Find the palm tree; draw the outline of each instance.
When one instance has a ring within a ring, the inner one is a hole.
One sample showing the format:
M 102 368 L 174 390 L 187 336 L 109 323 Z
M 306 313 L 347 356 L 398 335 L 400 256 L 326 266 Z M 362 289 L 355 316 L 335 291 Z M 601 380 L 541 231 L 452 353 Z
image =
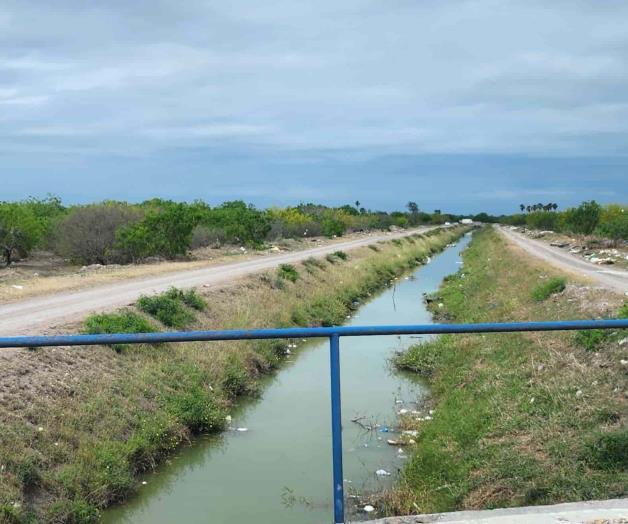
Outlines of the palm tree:
M 525 205 L 524 204 L 520 204 L 520 206 L 519 206 L 522 213 L 525 209 Z
M 553 203 L 552 206 L 553 210 L 556 211 L 558 207 L 559 206 L 555 203 Z
M 528 205 L 526 207 L 527 212 L 529 213 L 531 211 L 531 207 L 532 206 Z

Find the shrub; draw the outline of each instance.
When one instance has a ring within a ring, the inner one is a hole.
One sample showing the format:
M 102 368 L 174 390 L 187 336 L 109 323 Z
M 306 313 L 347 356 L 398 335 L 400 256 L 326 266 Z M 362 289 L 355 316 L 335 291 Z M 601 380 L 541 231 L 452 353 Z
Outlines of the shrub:
M 333 255 L 339 259 L 343 260 L 344 261 L 348 259 L 348 255 L 343 251 L 339 250 L 334 252 Z
M 270 230 L 270 218 L 266 212 L 257 210 L 253 205 L 248 205 L 242 201 L 232 201 L 224 203 L 220 206 L 205 212 L 200 219 L 201 224 L 210 228 L 216 228 L 221 229 L 224 233 L 226 242 L 239 243 L 254 246 L 258 246 L 262 244 Z
M 528 213 L 525 217 L 527 225 L 532 228 L 548 230 L 556 230 L 558 223 L 558 214 L 550 211 L 534 211 L 536 212 Z
M 563 224 L 565 229 L 574 233 L 578 233 L 587 235 L 592 233 L 595 229 L 599 222 L 601 214 L 601 206 L 593 200 L 584 202 L 576 208 L 569 209 L 564 212 L 562 216 Z
M 86 333 L 91 334 L 135 333 L 147 333 L 156 331 L 152 324 L 144 317 L 130 310 L 122 310 L 121 312 L 113 313 L 94 314 L 87 317 L 84 323 Z M 128 348 L 129 344 L 113 344 L 109 346 L 119 353 Z
M 321 226 L 321 230 L 324 235 L 330 238 L 336 236 L 342 236 L 345 231 L 345 226 L 343 222 L 335 218 L 331 217 L 327 217 L 323 219 Z
M 9 266 L 16 254 L 22 257 L 27 256 L 31 249 L 34 247 L 41 237 L 43 229 L 32 210 L 23 204 L 15 203 L 0 202 L 0 250 L 7 266 Z
M 128 259 L 136 261 L 152 255 L 158 255 L 171 259 L 186 253 L 190 246 L 192 238 L 192 232 L 198 221 L 198 217 L 194 208 L 182 203 L 160 202 L 158 206 L 152 206 L 142 220 L 136 224 L 121 229 L 116 236 L 116 246 Z
M 297 279 L 298 281 L 299 276 L 298 272 L 294 266 L 290 264 L 281 264 L 278 269 L 277 272 L 278 277 L 295 283 Z
M 628 213 L 626 213 L 601 224 L 597 227 L 596 232 L 598 234 L 609 239 L 613 240 L 615 244 L 620 240 L 628 240 Z
M 176 328 L 183 328 L 194 320 L 194 316 L 185 307 L 184 303 L 179 298 L 175 298 L 167 292 L 162 294 L 154 296 L 141 296 L 137 303 L 137 307 L 142 311 L 154 317 L 166 326 Z
M 539 302 L 544 300 L 554 294 L 561 292 L 565 289 L 566 283 L 566 279 L 562 277 L 553 277 L 548 280 L 538 285 L 533 289 L 532 293 L 532 297 L 535 301 Z
M 106 202 L 101 204 L 88 205 L 74 208 L 60 223 L 55 244 L 55 250 L 59 255 L 80 263 L 89 264 L 96 263 L 105 264 L 121 260 L 120 254 L 116 249 L 116 234 L 119 229 L 139 221 L 142 215 L 141 211 L 129 205 L 115 202 Z
M 367 246 L 369 247 L 368 248 L 376 252 L 378 252 L 381 250 L 375 245 L 371 244 Z
M 226 242 L 226 234 L 223 228 L 215 227 L 211 227 L 203 225 L 197 225 L 192 232 L 190 247 L 194 249 L 205 247 L 219 248 Z

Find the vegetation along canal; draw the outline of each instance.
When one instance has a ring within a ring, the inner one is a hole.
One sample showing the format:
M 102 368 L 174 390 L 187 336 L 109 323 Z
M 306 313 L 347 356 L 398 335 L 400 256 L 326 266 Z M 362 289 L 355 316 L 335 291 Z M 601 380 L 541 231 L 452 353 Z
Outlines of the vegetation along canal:
M 221 435 L 198 438 L 192 447 L 184 448 L 165 465 L 146 477 L 138 495 L 125 504 L 106 511 L 103 521 L 108 524 L 123 522 L 153 524 L 179 522 L 220 524 L 237 522 L 312 523 L 329 522 L 331 517 L 331 459 L 328 340 L 319 340 L 293 352 L 292 361 L 266 384 L 261 398 L 242 405 L 232 413 L 232 429 Z M 379 429 L 369 432 L 352 420 L 394 428 L 399 409 L 416 409 L 416 403 L 425 393 L 424 386 L 414 378 L 391 370 L 389 360 L 393 353 L 417 342 L 416 337 L 398 337 L 341 338 L 343 432 L 346 494 L 390 486 L 404 463 L 404 453 L 385 442 L 394 436 Z M 471 238 L 467 236 L 406 277 L 401 277 L 383 292 L 358 310 L 347 325 L 368 325 L 432 323 L 424 304 L 421 294 L 435 291 L 444 277 L 458 270 L 461 251 Z M 352 520 L 367 519 L 367 513 L 353 515 Z

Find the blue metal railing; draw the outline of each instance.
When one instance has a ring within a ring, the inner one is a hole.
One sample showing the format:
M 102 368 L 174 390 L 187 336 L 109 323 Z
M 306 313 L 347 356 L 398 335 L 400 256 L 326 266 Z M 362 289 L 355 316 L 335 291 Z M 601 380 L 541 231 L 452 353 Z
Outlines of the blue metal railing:
M 341 402 L 340 375 L 340 336 L 411 335 L 462 333 L 485 333 L 539 331 L 583 330 L 600 329 L 628 329 L 628 318 L 619 320 L 586 320 L 543 322 L 456 324 L 411 325 L 395 326 L 344 326 L 333 327 L 204 331 L 127 334 L 121 333 L 113 334 L 42 336 L 0 337 L 0 348 L 124 344 L 201 341 L 275 339 L 306 338 L 329 338 L 330 342 L 331 418 L 332 426 L 333 494 L 334 524 L 344 523 L 344 499 L 342 453 Z

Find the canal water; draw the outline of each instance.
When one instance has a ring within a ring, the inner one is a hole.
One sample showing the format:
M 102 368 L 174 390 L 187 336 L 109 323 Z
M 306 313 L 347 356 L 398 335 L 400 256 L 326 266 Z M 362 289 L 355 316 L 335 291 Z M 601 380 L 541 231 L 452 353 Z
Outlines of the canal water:
M 229 524 L 246 522 L 282 524 L 326 524 L 332 521 L 331 437 L 330 430 L 329 342 L 324 338 L 292 350 L 291 361 L 264 385 L 262 398 L 244 403 L 231 414 L 233 429 L 218 436 L 199 437 L 191 446 L 183 448 L 164 465 L 145 477 L 137 495 L 125 504 L 108 510 L 103 519 L 104 523 L 163 524 L 181 523 L 192 524 Z M 398 447 L 388 445 L 386 440 L 395 437 L 381 428 L 369 432 L 352 420 L 358 419 L 365 425 L 395 426 L 397 414 L 401 409 L 415 409 L 426 392 L 424 385 L 414 376 L 393 371 L 389 362 L 391 355 L 419 341 L 413 336 L 342 337 L 340 343 L 345 486 L 347 494 L 389 487 L 407 459 Z M 444 277 L 459 270 L 459 253 L 471 237 L 465 236 L 456 246 L 450 247 L 408 276 L 400 278 L 356 312 L 346 325 L 426 324 L 432 322 L 421 295 L 435 291 Z M 350 520 L 367 520 L 367 513 L 355 513 Z M 377 475 L 376 470 L 383 470 L 391 475 Z

